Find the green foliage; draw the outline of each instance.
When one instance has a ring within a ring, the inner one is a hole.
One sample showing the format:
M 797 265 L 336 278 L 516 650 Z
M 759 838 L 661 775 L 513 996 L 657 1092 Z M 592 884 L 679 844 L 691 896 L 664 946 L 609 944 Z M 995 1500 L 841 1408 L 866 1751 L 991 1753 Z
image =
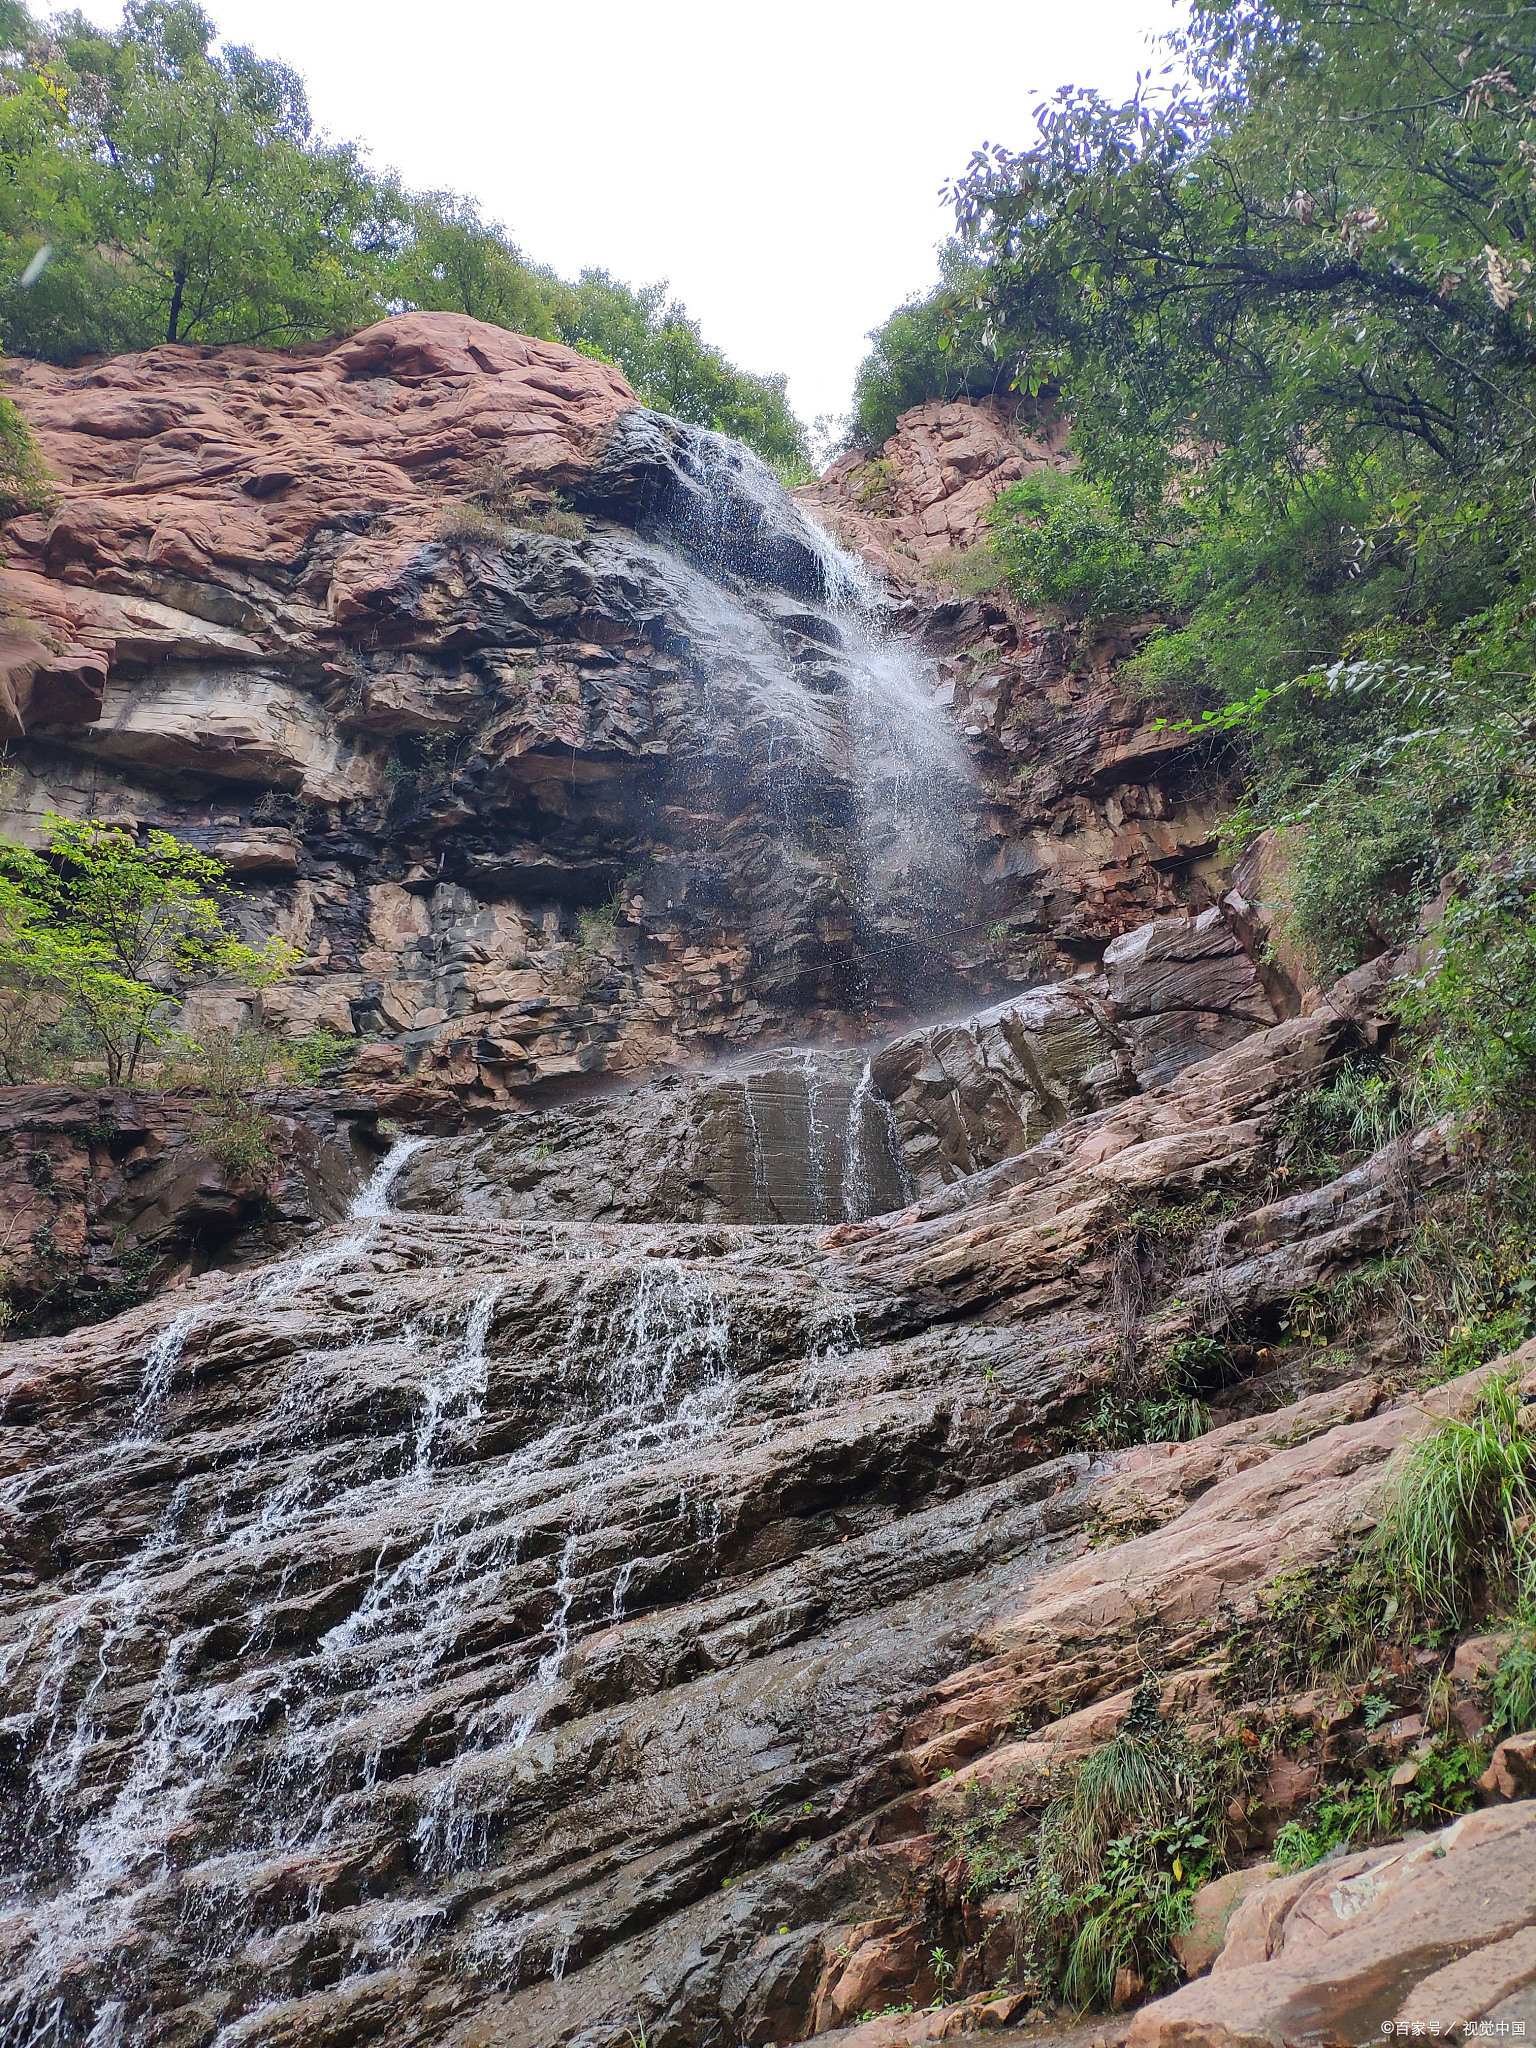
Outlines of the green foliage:
M 1346 1060 L 1326 1082 L 1297 1096 L 1286 1111 L 1275 1153 L 1290 1177 L 1332 1179 L 1349 1164 L 1372 1155 L 1424 1121 L 1424 1097 L 1416 1075 L 1391 1063 Z
M 1232 1627 L 1224 1647 L 1223 1693 L 1235 1700 L 1277 1700 L 1308 1686 L 1324 1676 L 1348 1679 L 1363 1677 L 1373 1667 L 1379 1646 L 1402 1637 L 1407 1623 L 1397 1591 L 1382 1574 L 1376 1554 L 1340 1554 L 1321 1565 L 1278 1575 L 1264 1590 L 1250 1619 Z
M 1297 0 L 1277 10 L 1250 0 L 1220 0 L 1194 11 L 1177 49 L 1186 75 L 1143 84 L 1125 105 L 1069 86 L 1037 113 L 1039 141 L 1027 151 L 982 150 L 953 193 L 972 270 L 948 306 L 953 347 L 988 333 L 1021 389 L 1060 382 L 1089 460 L 1157 496 L 1172 472 L 1207 490 L 1266 488 L 1391 447 L 1446 463 L 1487 436 L 1499 447 L 1526 432 L 1522 399 L 1533 356 L 1523 315 L 1536 283 L 1523 266 L 1530 235 L 1525 142 L 1536 132 L 1536 64 L 1519 11 L 1415 0 L 1376 6 Z
M 57 361 L 167 342 L 282 344 L 347 333 L 401 307 L 447 310 L 567 344 L 620 364 L 643 399 L 690 421 L 737 435 L 796 482 L 809 475 L 806 434 L 788 407 L 785 380 L 736 370 L 660 284 L 637 291 L 593 270 L 572 286 L 526 259 L 500 223 L 483 219 L 474 203 L 450 192 L 407 193 L 393 176 L 375 174 L 352 143 L 333 144 L 314 132 L 300 79 L 287 66 L 218 40 L 212 18 L 193 0 L 129 0 L 120 29 L 103 34 L 78 14 L 63 15 L 46 31 L 19 5 L 0 9 L 0 54 L 7 59 L 0 105 L 0 321 L 11 349 Z M 47 492 L 0 411 L 0 487 L 27 505 Z
M 1486 1125 L 1520 1128 L 1529 1122 L 1536 1097 L 1536 847 L 1521 846 L 1517 853 L 1468 878 L 1466 888 L 1453 899 L 1439 928 L 1439 951 L 1427 971 L 1406 989 L 1398 1007 L 1402 1018 L 1426 1038 L 1426 1083 L 1438 1101 Z
M 225 926 L 215 897 L 228 883 L 222 863 L 157 829 L 144 836 L 49 814 L 44 821 L 51 837 L 46 855 L 0 841 L 0 1006 L 27 1020 L 10 1042 L 23 1044 L 60 1029 L 78 1034 L 101 1059 L 109 1084 L 133 1080 L 147 1051 L 167 1044 L 182 989 L 223 976 L 262 986 L 287 971 L 292 951 L 276 940 L 256 949 L 235 938 Z
M 425 310 L 452 311 L 518 332 L 548 339 L 555 339 L 549 275 L 528 264 L 500 222 L 484 222 L 474 201 L 446 191 L 414 196 L 404 206 L 408 229 L 388 274 L 393 294 L 406 304 Z
M 210 1107 L 200 1121 L 200 1135 L 208 1149 L 234 1179 L 264 1178 L 275 1160 L 272 1118 L 254 1100 L 255 1092 L 267 1085 L 283 1054 L 278 1041 L 262 1031 L 217 1029 L 204 1032 L 200 1040 L 184 1047 L 191 1063 L 189 1079 L 207 1093 Z
M 56 493 L 45 463 L 25 421 L 10 400 L 0 394 L 0 521 L 27 512 L 51 512 L 56 502 Z
M 400 206 L 366 172 L 354 148 L 327 144 L 313 134 L 301 84 L 293 72 L 239 47 L 216 48 L 212 21 L 192 0 L 130 0 L 121 30 L 103 36 L 77 15 L 59 21 L 52 42 L 30 38 L 19 68 L 22 98 L 36 101 L 36 114 L 17 141 L 6 231 L 8 276 L 17 277 L 41 244 L 52 246 L 52 259 L 28 288 L 11 287 L 2 313 L 11 346 L 69 360 L 86 351 L 180 340 L 281 342 L 362 324 L 375 314 L 377 265 L 399 224 Z
M 1109 1391 L 1102 1395 L 1077 1432 L 1078 1438 L 1087 1448 L 1109 1450 L 1137 1444 L 1194 1440 L 1210 1427 L 1209 1408 L 1199 1395 L 1184 1387 L 1170 1391 L 1133 1397 Z
M 784 376 L 756 376 L 733 367 L 720 351 L 703 340 L 698 327 L 679 302 L 669 299 L 664 281 L 635 290 L 600 269 L 588 269 L 575 285 L 555 285 L 549 302 L 555 336 L 570 346 L 618 364 L 643 401 L 684 421 L 743 439 L 790 484 L 808 481 L 812 475 L 805 431 L 789 408 Z
M 1491 1728 L 1495 1734 L 1518 1734 L 1536 1727 L 1536 1592 L 1528 1591 L 1512 1618 L 1511 1643 L 1497 1665 L 1487 1688 Z
M 985 333 L 972 324 L 958 328 L 953 308 L 974 285 L 974 267 L 957 241 L 950 241 L 941 254 L 942 285 L 935 295 L 903 305 L 868 337 L 874 346 L 857 373 L 849 438 L 860 448 L 877 449 L 890 437 L 902 412 L 932 399 L 977 398 L 1010 390 L 1011 378 Z
M 302 1036 L 281 1042 L 278 1047 L 278 1056 L 290 1074 L 303 1085 L 318 1086 L 335 1071 L 351 1063 L 359 1049 L 357 1038 L 320 1027 Z
M 1015 594 L 1028 606 L 1088 625 L 1147 610 L 1157 605 L 1163 593 L 1163 575 L 1148 543 L 1094 484 L 1075 474 L 1043 473 L 1014 484 L 997 498 L 988 514 L 993 546 Z
M 1282 934 L 1324 980 L 1407 938 L 1447 877 L 1457 878 L 1442 954 L 1409 1011 L 1427 1097 L 1508 1129 L 1533 1105 L 1530 734 L 1536 729 L 1536 532 L 1528 514 L 1536 441 L 1536 260 L 1529 169 L 1536 152 L 1536 54 L 1521 7 L 1477 9 L 1470 1 L 1219 0 L 1191 11 L 1166 69 L 1122 106 L 1069 86 L 1037 113 L 1037 141 L 1021 152 L 984 149 L 953 190 L 959 236 L 937 294 L 892 316 L 861 379 L 865 444 L 887 432 L 900 405 L 979 384 L 1051 396 L 1072 422 L 1072 478 L 1004 494 L 995 541 L 1025 602 L 1086 623 L 1154 605 L 1163 621 L 1131 666 L 1137 687 L 1203 732 L 1223 770 L 1246 776 L 1246 800 L 1229 838 L 1274 826 L 1286 860 Z
M 1447 1419 L 1413 1447 L 1395 1481 L 1375 1542 L 1385 1576 L 1405 1586 L 1426 1616 L 1458 1626 L 1468 1616 L 1474 1596 L 1501 1582 L 1531 1582 L 1536 1567 L 1530 1527 L 1536 1514 L 1536 1439 L 1521 1418 L 1514 1382 L 1500 1376 L 1492 1379 L 1469 1420 Z
M 1026 1901 L 1033 1964 L 1049 1988 L 1079 2009 L 1109 2004 L 1118 1970 L 1128 1966 L 1156 1993 L 1179 1979 L 1172 1938 L 1188 1924 L 1194 1893 L 1222 1864 L 1220 1813 L 1223 1789 L 1220 1772 L 1157 1712 L 1157 1683 L 1150 1677 L 1142 1683 L 1119 1733 L 1080 1764 L 1070 1790 L 1053 1799 L 1043 1816 Z
M 1393 1785 L 1391 1770 L 1378 1770 L 1330 1787 L 1312 1804 L 1306 1817 L 1286 1823 L 1275 1840 L 1273 1857 L 1283 1873 L 1308 1868 L 1334 1849 L 1391 1836 L 1407 1829 L 1438 1829 L 1476 1804 L 1476 1780 L 1486 1766 L 1487 1752 L 1441 1736 L 1427 1755 L 1415 1758 L 1413 1780 L 1404 1786 Z

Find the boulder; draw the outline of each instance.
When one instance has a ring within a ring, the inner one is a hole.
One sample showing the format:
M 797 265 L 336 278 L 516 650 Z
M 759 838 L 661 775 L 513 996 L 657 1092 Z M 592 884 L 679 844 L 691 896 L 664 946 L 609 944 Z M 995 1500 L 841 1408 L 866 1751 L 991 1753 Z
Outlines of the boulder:
M 1331 1857 L 1312 1869 L 1249 1890 L 1230 1920 L 1226 1942 L 1208 1975 L 1141 2009 L 1129 2029 L 1128 2048 L 1256 2048 L 1305 2041 L 1363 2042 L 1398 2028 L 1447 2034 L 1474 2022 L 1536 2013 L 1536 1802 L 1467 1815 L 1439 1833 L 1376 1849 Z
M 1173 1950 L 1186 1977 L 1193 1979 L 1208 1973 L 1224 1946 L 1233 1917 L 1251 1892 L 1270 1883 L 1276 1875 L 1276 1865 L 1262 1863 L 1231 1871 L 1203 1886 L 1195 1895 L 1189 1927 L 1173 1938 Z

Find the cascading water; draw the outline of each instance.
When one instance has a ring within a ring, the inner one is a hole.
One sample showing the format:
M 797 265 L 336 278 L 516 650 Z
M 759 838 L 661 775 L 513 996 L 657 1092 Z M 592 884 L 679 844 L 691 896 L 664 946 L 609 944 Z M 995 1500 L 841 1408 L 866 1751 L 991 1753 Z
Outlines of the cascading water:
M 717 433 L 672 425 L 671 448 L 677 481 L 661 509 L 660 529 L 682 552 L 725 583 L 750 573 L 793 592 L 800 607 L 768 614 L 779 629 L 779 646 L 744 645 L 740 612 L 715 622 L 720 650 L 781 678 L 773 698 L 784 730 L 761 764 L 766 789 L 792 814 L 824 807 L 828 772 L 849 791 L 854 827 L 846 892 L 874 953 L 938 946 L 969 876 L 975 774 L 939 700 L 936 675 L 909 638 L 891 629 L 888 606 L 864 562 L 835 544 L 751 451 Z M 785 658 L 785 634 L 799 658 Z
M 750 1223 L 714 1228 L 590 1225 L 402 1214 L 392 1206 L 425 1139 L 398 1139 L 336 1228 L 297 1257 L 241 1276 L 206 1275 L 176 1314 L 141 1310 L 114 1333 L 133 1370 L 98 1380 L 66 1430 L 44 1429 L 0 1493 L 0 2048 L 252 2048 L 279 2042 L 405 2038 L 379 1985 L 447 1986 L 466 2000 L 570 1982 L 640 1912 L 622 1843 L 645 1821 L 684 1901 L 720 1890 L 714 1839 L 792 1782 L 795 1814 L 817 1816 L 820 1779 L 800 1730 L 856 1750 L 862 1741 L 787 1663 L 750 1766 L 726 1754 L 747 1711 L 730 1699 L 731 1672 L 858 1606 L 839 1574 L 849 1495 L 909 1431 L 917 1475 L 930 1474 L 948 1426 L 949 1367 L 934 1366 L 943 1401 L 916 1417 L 911 1389 L 924 1360 L 861 1339 L 862 1296 L 818 1245 L 816 1226 L 896 1207 L 907 1193 L 888 1106 L 855 1056 L 788 1052 L 733 1078 Z M 798 816 L 852 818 L 837 884 L 871 958 L 917 944 L 964 872 L 964 766 L 920 661 L 881 627 L 878 595 L 751 456 L 716 436 L 678 429 L 693 509 L 662 527 L 701 571 L 688 599 L 718 632 L 714 690 L 740 764 Z M 957 1556 L 1012 1553 L 1021 1506 L 1011 1495 L 938 1546 L 930 1568 L 902 1537 L 866 1566 L 915 1602 Z M 631 1753 L 670 1754 L 657 1694 L 713 1686 L 697 1720 L 712 1735 L 664 1796 L 625 1777 Z M 940 1674 L 960 1623 L 916 1610 L 892 1640 L 916 1673 Z M 901 1489 L 875 1485 L 860 1510 L 859 1539 L 914 1512 Z M 717 594 L 752 571 L 755 610 Z M 819 1544 L 833 1560 L 795 1575 Z

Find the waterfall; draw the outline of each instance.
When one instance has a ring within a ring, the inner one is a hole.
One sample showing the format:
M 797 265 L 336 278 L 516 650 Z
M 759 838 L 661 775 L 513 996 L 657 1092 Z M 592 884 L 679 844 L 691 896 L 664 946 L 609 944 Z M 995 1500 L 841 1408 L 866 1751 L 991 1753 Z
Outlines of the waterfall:
M 511 1997 L 536 1978 L 571 1985 L 630 1908 L 624 1843 L 641 1813 L 678 1855 L 677 1896 L 714 1893 L 687 1865 L 692 1835 L 718 1843 L 782 1782 L 806 1816 L 821 1765 L 796 1751 L 802 1689 L 815 1682 L 814 1740 L 871 1722 L 833 1698 L 846 1672 L 887 1668 L 885 1640 L 832 1648 L 813 1676 L 796 1643 L 858 1621 L 859 1584 L 914 1602 L 978 1541 L 946 1534 L 923 1581 L 906 1525 L 950 1428 L 917 1411 L 923 1355 L 867 1346 L 876 1316 L 829 1223 L 891 1210 L 907 1193 L 891 1110 L 861 1052 L 787 1049 L 721 1070 L 714 1117 L 740 1222 L 681 1226 L 401 1213 L 394 1200 L 424 1137 L 395 1138 L 338 1224 L 297 1255 L 243 1274 L 203 1276 L 194 1306 L 131 1326 L 142 1369 L 113 1376 L 85 1332 L 69 1369 L 85 1392 L 38 1465 L 6 1480 L 0 1524 L 17 1595 L 0 1604 L 0 1841 L 13 1845 L 0 1898 L 0 2048 L 143 2048 L 174 2035 L 214 2048 L 343 2034 L 286 2009 L 411 1980 Z M 714 792 L 765 788 L 825 870 L 829 967 L 786 966 L 787 1002 L 859 1002 L 870 960 L 900 988 L 907 944 L 944 954 L 944 916 L 964 873 L 967 769 L 923 659 L 886 630 L 880 593 L 745 449 L 698 429 L 671 431 L 680 493 L 649 544 L 716 655 L 706 674 Z M 915 1605 L 900 1651 L 927 1687 L 965 1628 Z M 734 1667 L 783 1649 L 784 1663 L 753 1707 L 733 1706 Z M 662 1724 L 659 1697 L 698 1685 L 701 1746 Z M 562 1890 L 564 1857 L 610 1859 L 610 1891 Z M 805 898 L 791 863 L 765 859 L 766 887 Z M 888 1486 L 879 1468 L 907 1433 L 922 1447 Z M 986 1540 L 1014 1543 L 1001 1508 Z M 951 1367 L 932 1409 L 949 1413 Z
M 390 1213 L 389 1197 L 395 1182 L 409 1160 L 431 1141 L 419 1136 L 398 1137 L 353 1201 L 349 1214 L 355 1221 L 383 1216 Z
M 910 638 L 892 629 L 889 604 L 862 559 L 838 546 L 752 452 L 718 433 L 671 425 L 674 484 L 662 510 L 660 529 L 682 553 L 722 581 L 745 575 L 792 590 L 805 608 L 796 631 L 824 642 L 824 659 L 810 671 L 763 646 L 743 647 L 741 610 L 712 621 L 722 648 L 734 641 L 761 677 L 768 667 L 782 680 L 771 698 L 802 752 L 847 781 L 856 827 L 853 872 L 847 877 L 851 901 L 867 924 L 938 952 L 947 948 L 954 908 L 970 874 L 974 771 L 939 699 L 937 673 Z M 768 787 L 784 805 L 817 807 L 826 797 L 806 763 L 768 759 Z
M 893 1179 L 902 1203 L 910 1202 L 914 1191 L 903 1157 L 891 1104 L 873 1083 L 872 1062 L 867 1059 L 850 1100 L 844 1134 L 843 1217 L 855 1222 L 893 1206 L 890 1200 Z

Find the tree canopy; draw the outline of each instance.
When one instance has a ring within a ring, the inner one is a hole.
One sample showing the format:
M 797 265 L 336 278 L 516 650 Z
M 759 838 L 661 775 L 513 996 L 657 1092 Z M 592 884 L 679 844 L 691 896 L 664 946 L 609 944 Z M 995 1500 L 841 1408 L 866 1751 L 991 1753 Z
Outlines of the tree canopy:
M 130 831 L 49 815 L 46 853 L 0 840 L 0 1067 L 11 1081 L 27 1078 L 72 1046 L 101 1061 L 108 1083 L 133 1082 L 145 1055 L 166 1045 L 184 992 L 195 984 L 229 976 L 258 987 L 285 973 L 294 955 L 280 940 L 253 948 L 229 931 L 218 901 L 229 885 L 222 862 L 157 829 L 141 838 Z
M 171 341 L 281 345 L 350 332 L 394 309 L 455 310 L 618 362 L 645 401 L 743 438 L 789 474 L 806 472 L 806 435 L 788 406 L 783 378 L 753 376 L 732 366 L 660 284 L 635 290 L 595 270 L 571 285 L 524 258 L 504 227 L 452 192 L 409 193 L 392 174 L 375 174 L 354 144 L 332 142 L 314 130 L 301 81 L 291 69 L 237 45 L 219 46 L 212 20 L 194 0 L 128 0 L 121 29 L 105 35 L 77 13 L 41 25 L 17 0 L 2 0 L 0 22 L 0 323 L 8 348 L 58 361 Z
M 1247 789 L 1231 840 L 1269 825 L 1286 847 L 1289 933 L 1326 975 L 1414 931 L 1422 905 L 1448 880 L 1459 893 L 1441 964 L 1417 998 L 1465 1099 L 1536 1095 L 1536 1059 L 1505 1057 L 1536 998 L 1536 774 L 1536 521 L 1536 6 L 1516 0 L 1198 0 L 1163 69 L 1122 104 L 1070 86 L 1038 109 L 1029 147 L 982 149 L 952 188 L 957 231 L 938 290 L 879 329 L 859 381 L 856 431 L 868 444 L 888 432 L 901 405 L 978 386 L 1052 398 L 1071 420 L 1072 476 L 1005 492 L 992 513 L 997 570 L 1026 602 L 1093 633 L 1120 618 L 1141 620 L 1129 681 L 1208 734 Z

